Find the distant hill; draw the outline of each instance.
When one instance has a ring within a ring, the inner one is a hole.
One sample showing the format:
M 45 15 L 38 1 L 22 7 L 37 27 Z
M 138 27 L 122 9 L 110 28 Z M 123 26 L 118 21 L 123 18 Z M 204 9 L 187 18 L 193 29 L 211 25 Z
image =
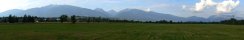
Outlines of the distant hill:
M 99 8 L 93 10 L 91 9 L 83 8 L 74 6 L 66 5 L 50 5 L 46 6 L 37 8 L 34 8 L 26 10 L 22 10 L 16 9 L 10 10 L 0 13 L 0 16 L 7 16 L 11 14 L 14 15 L 18 16 L 22 16 L 26 14 L 35 16 L 46 17 L 59 17 L 59 16 L 64 14 L 67 15 L 75 15 L 82 16 L 99 17 L 107 17 L 121 19 L 137 20 L 142 21 L 154 21 L 165 20 L 182 21 L 194 21 L 192 22 L 198 21 L 196 22 L 200 21 L 204 22 L 215 21 L 219 21 L 228 19 L 232 17 L 233 16 L 225 15 L 220 15 L 216 16 L 218 15 L 210 16 L 209 18 L 205 18 L 194 16 L 186 18 L 182 17 L 180 17 L 168 14 L 160 13 L 155 12 L 151 11 L 150 12 L 137 9 L 125 9 L 117 12 L 117 11 L 112 10 L 108 11 L 104 11 L 103 9 Z M 237 17 L 235 18 L 239 18 L 241 17 Z
M 69 15 L 75 15 L 84 16 L 88 16 L 101 17 L 99 16 L 104 17 L 108 17 L 108 14 L 97 11 L 96 11 L 89 9 L 79 7 L 67 5 L 51 5 L 47 6 L 38 8 L 34 8 L 26 10 L 19 12 L 20 11 L 16 12 L 16 10 L 11 10 L 1 13 L 2 14 L 10 14 L 20 16 L 22 15 L 18 15 L 16 14 L 20 14 L 24 15 L 25 14 L 37 16 L 46 17 L 57 17 L 64 14 Z M 4 15 L 2 16 L 6 16 L 8 15 Z
M 0 16 L 7 16 L 11 14 L 14 15 L 23 15 L 24 10 L 15 9 L 11 9 L 13 10 L 10 10 L 0 13 Z
M 115 17 L 117 18 L 128 19 L 134 20 L 147 21 L 154 21 L 165 20 L 169 20 L 180 21 L 184 19 L 183 17 L 179 17 L 172 15 L 159 13 L 153 12 L 147 12 L 142 10 L 134 9 L 127 9 L 123 10 L 119 12 L 118 13 Z
M 109 10 L 108 12 L 109 16 L 110 14 L 112 18 L 113 17 L 117 15 L 119 13 L 117 11 L 113 10 Z

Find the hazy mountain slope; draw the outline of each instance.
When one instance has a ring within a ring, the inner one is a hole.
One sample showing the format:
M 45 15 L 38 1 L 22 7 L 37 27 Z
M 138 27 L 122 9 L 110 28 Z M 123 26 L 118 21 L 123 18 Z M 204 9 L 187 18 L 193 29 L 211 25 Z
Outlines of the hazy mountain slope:
M 39 8 L 35 8 L 27 10 L 26 9 L 26 13 L 29 13 L 30 15 L 41 16 L 45 16 L 43 17 L 50 16 L 59 16 L 63 14 L 69 15 L 73 15 L 86 16 L 93 16 L 98 17 L 99 16 L 103 17 L 107 17 L 107 14 L 98 12 L 90 9 L 82 8 L 73 6 L 65 5 L 50 5 L 48 6 Z
M 15 15 L 17 16 L 24 15 L 23 11 L 24 13 L 24 10 L 14 9 L 12 10 L 10 10 L 0 13 L 0 16 L 4 16 Z
M 45 17 L 57 17 L 64 14 L 67 15 L 73 15 L 86 16 L 101 17 L 99 16 L 104 17 L 108 17 L 108 14 L 107 13 L 103 13 L 89 9 L 77 7 L 76 6 L 64 5 L 51 5 L 47 6 L 38 8 L 34 8 L 22 11 L 17 11 L 16 13 L 16 10 L 10 10 L 2 13 L 2 14 L 7 14 L 5 16 L 8 14 L 18 15 L 22 15 L 26 14 L 31 15 Z M 3 16 L 5 15 L 1 15 Z
M 10 10 L 0 13 L 0 16 L 7 16 L 11 14 L 14 15 L 18 16 L 22 16 L 26 14 L 31 15 L 43 17 L 59 17 L 59 16 L 64 14 L 69 15 L 87 16 L 96 17 L 106 17 L 120 19 L 138 20 L 141 21 L 154 21 L 165 20 L 182 21 L 191 21 L 196 22 L 197 20 L 197 22 L 201 21 L 204 22 L 215 21 L 219 21 L 229 19 L 233 17 L 232 15 L 215 15 L 208 17 L 210 18 L 205 18 L 194 16 L 186 18 L 182 17 L 180 17 L 172 15 L 160 13 L 154 12 L 149 12 L 137 9 L 125 9 L 118 12 L 117 12 L 113 10 L 107 11 L 102 10 L 104 9 L 98 8 L 93 10 L 85 8 L 78 7 L 74 6 L 66 5 L 48 5 L 50 6 L 46 6 L 38 8 L 34 8 L 25 10 L 21 10 L 17 9 Z M 240 17 L 236 17 L 234 18 L 241 19 L 241 17 Z
M 180 21 L 184 19 L 181 17 L 174 16 L 172 15 L 159 13 L 153 12 L 146 12 L 142 10 L 134 9 L 126 9 L 124 10 L 123 10 L 119 12 L 118 11 L 118 15 L 116 15 L 116 18 L 126 19 L 135 20 L 148 21 L 154 21 L 165 20 L 169 20 Z

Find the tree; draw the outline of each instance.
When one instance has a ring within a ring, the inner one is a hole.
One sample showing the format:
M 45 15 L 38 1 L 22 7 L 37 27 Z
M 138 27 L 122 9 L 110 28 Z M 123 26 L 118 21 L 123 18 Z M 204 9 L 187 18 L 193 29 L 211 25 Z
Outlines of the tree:
M 67 21 L 68 20 L 68 16 L 66 15 L 61 15 L 60 18 L 60 22 L 62 23 Z
M 72 18 L 71 19 L 72 23 L 76 23 L 77 21 L 76 16 L 74 15 L 70 17 Z
M 168 21 L 164 20 L 159 20 L 161 21 L 156 21 L 156 23 L 168 23 Z
M 228 21 L 231 23 L 228 24 L 236 24 L 237 22 L 238 21 L 234 18 L 232 18 Z
M 240 20 L 241 23 L 240 24 L 244 25 L 244 20 Z
M 22 21 L 24 23 L 28 22 L 28 19 L 26 14 L 25 14 Z
M 11 15 L 9 15 L 8 20 L 9 23 L 14 23 L 14 17 Z
M 12 22 L 13 20 L 13 23 L 19 22 L 17 21 L 19 20 L 17 16 L 13 16 L 12 20 L 13 18 Z
M 171 21 L 170 19 L 169 23 L 173 23 L 172 19 Z
M 3 17 L 3 22 L 6 23 L 8 22 L 7 17 Z
M 232 19 L 222 21 L 221 23 L 228 24 L 238 24 L 238 20 L 234 18 L 230 18 Z

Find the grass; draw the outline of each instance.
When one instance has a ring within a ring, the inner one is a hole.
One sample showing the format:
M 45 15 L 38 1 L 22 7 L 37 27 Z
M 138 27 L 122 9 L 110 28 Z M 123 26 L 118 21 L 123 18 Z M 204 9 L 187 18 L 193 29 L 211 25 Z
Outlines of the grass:
M 101 23 L 77 24 L 60 24 L 56 23 L 58 24 L 0 24 L 0 40 L 244 40 L 244 25 L 232 25 L 214 24 L 146 24 L 126 23 Z

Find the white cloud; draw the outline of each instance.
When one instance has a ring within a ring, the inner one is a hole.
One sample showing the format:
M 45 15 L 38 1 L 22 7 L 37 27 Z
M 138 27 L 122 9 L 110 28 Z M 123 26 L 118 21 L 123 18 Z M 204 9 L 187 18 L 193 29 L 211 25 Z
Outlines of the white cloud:
M 240 1 L 239 0 L 233 1 L 235 0 L 226 0 L 222 2 L 218 3 L 213 1 L 214 0 L 201 0 L 200 2 L 195 4 L 195 11 L 201 11 L 208 7 L 210 7 L 215 6 L 216 8 L 216 13 L 226 13 L 230 12 L 239 5 Z
M 145 11 L 150 12 L 151 10 L 151 8 L 147 8 L 147 10 Z
M 182 9 L 186 9 L 187 6 L 186 5 L 182 5 Z
M 27 6 L 28 3 L 26 2 L 29 0 L 0 0 L 0 12 L 1 12 L 11 9 L 17 9 Z
M 140 1 L 138 0 L 0 0 L 0 12 L 2 12 L 13 9 L 23 9 L 23 10 L 32 8 L 41 7 L 53 4 L 56 5 L 70 5 L 82 7 L 83 6 L 97 5 L 110 4 L 116 4 L 130 2 Z
M 224 13 L 227 12 L 231 12 L 232 10 L 233 9 L 237 7 L 239 5 L 240 1 L 233 2 L 235 1 L 231 0 L 225 0 L 227 1 L 223 1 L 223 2 L 218 4 L 216 9 L 217 9 L 218 14 L 219 13 L 223 13 L 222 12 Z
M 195 4 L 195 11 L 201 11 L 208 6 L 213 6 L 217 4 L 218 3 L 216 3 L 211 0 L 201 0 L 200 2 Z
M 87 1 L 85 0 L 0 0 L 0 12 L 2 12 L 13 9 L 23 9 L 23 10 L 31 8 L 40 7 L 52 4 L 57 4 L 60 5 L 58 4 L 63 5 L 67 4 L 71 5 L 79 3 L 83 3 Z

